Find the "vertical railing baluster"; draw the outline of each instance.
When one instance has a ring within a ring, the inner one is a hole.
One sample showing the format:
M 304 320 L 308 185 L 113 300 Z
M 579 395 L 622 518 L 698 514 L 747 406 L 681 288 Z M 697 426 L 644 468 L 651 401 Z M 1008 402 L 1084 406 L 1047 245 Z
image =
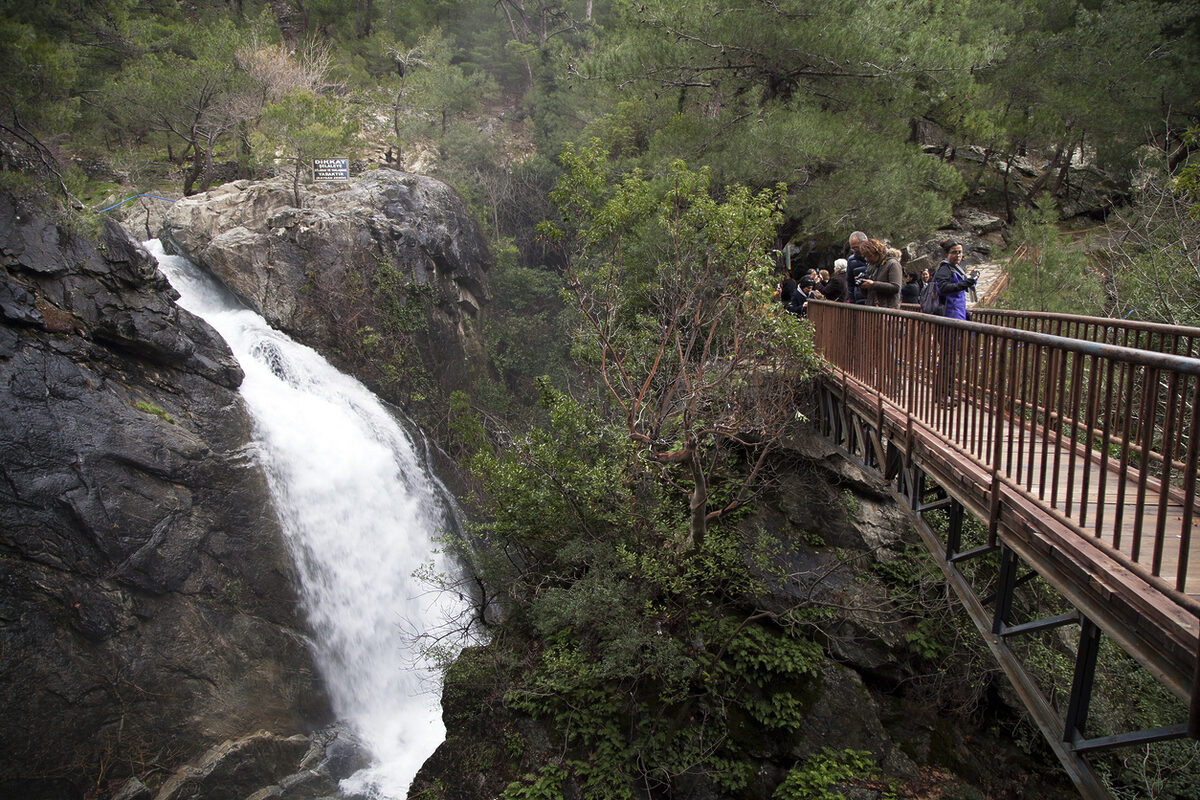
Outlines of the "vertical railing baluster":
M 1057 351 L 1061 365 L 1059 375 L 1059 386 L 1056 398 L 1054 418 L 1054 426 L 1055 430 L 1052 486 L 1049 503 L 1053 507 L 1058 507 L 1058 502 L 1062 453 L 1063 429 L 1069 385 L 1069 372 L 1067 351 Z
M 1167 403 L 1163 427 L 1162 454 L 1162 469 L 1152 562 L 1152 574 L 1161 575 L 1163 549 L 1165 545 L 1167 514 L 1171 485 L 1170 479 L 1175 451 L 1175 440 L 1174 433 L 1179 376 L 1179 372 L 1171 371 L 1168 376 Z
M 1071 419 L 1070 448 L 1068 456 L 1068 468 L 1065 515 L 1069 517 L 1073 514 L 1073 506 L 1076 470 L 1080 410 L 1079 406 L 1083 389 L 1081 384 L 1083 380 L 1083 352 L 1075 351 L 1073 355 L 1072 373 L 1070 378 L 1069 403 L 1068 411 Z
M 1122 410 L 1122 420 L 1121 455 L 1119 467 L 1119 487 L 1114 522 L 1114 547 L 1120 549 L 1123 537 L 1125 500 L 1128 487 L 1128 475 L 1132 421 L 1136 413 L 1134 406 L 1135 384 L 1133 377 L 1134 365 L 1125 362 L 1122 366 L 1122 381 L 1125 391 L 1124 397 L 1125 401 Z
M 1109 467 L 1111 440 L 1111 423 L 1113 419 L 1112 412 L 1114 383 L 1113 379 L 1116 368 L 1116 360 L 1108 359 L 1107 364 L 1105 383 L 1105 407 L 1102 415 L 1101 452 L 1099 475 L 1099 483 L 1097 491 L 1098 498 L 1096 511 L 1095 534 L 1096 538 L 1102 538 L 1107 482 Z
M 1033 366 L 1031 357 L 1033 346 L 1020 343 L 1021 371 L 1020 404 L 1012 406 L 1012 420 L 1017 423 L 1018 440 L 1016 448 L 1016 464 L 1010 468 L 1009 477 L 1019 484 L 1021 480 L 1021 471 L 1024 460 L 1024 445 L 1028 410 L 1031 406 L 1028 394 L 1030 385 L 1037 382 L 1029 380 Z M 1010 465 L 1012 462 L 1012 449 L 1010 444 Z
M 1051 418 L 1053 404 L 1057 402 L 1056 393 L 1058 382 L 1058 364 L 1060 355 L 1058 351 L 1047 347 L 1047 369 L 1042 416 L 1041 437 L 1042 450 L 1040 464 L 1038 495 L 1040 499 L 1046 500 L 1047 478 L 1048 461 L 1050 457 L 1050 442 L 1049 438 L 1052 427 Z M 1050 504 L 1054 505 L 1051 497 Z
M 1200 395 L 1200 375 L 1194 379 L 1195 387 L 1192 397 L 1188 446 L 1183 475 L 1184 494 L 1182 523 L 1180 537 L 1180 551 L 1176 579 L 1176 589 L 1184 593 L 1190 588 L 1195 591 L 1196 587 L 1187 587 L 1187 581 L 1194 508 L 1196 501 L 1197 463 L 1200 458 Z
M 1094 354 L 1090 359 L 1087 371 L 1088 381 L 1087 402 L 1086 400 L 1087 414 L 1085 420 L 1085 432 L 1087 444 L 1082 480 L 1079 523 L 1081 527 L 1086 528 L 1091 500 L 1090 495 L 1093 454 L 1095 450 L 1095 428 L 1099 398 L 1098 384 L 1100 383 L 1098 367 L 1099 357 Z
M 1150 367 L 1143 372 L 1143 391 L 1138 423 L 1141 436 L 1141 454 L 1137 488 L 1136 513 L 1132 538 L 1132 557 L 1134 561 L 1140 561 L 1147 487 L 1150 470 L 1149 464 L 1153 446 L 1153 437 L 1155 428 L 1158 391 L 1158 369 Z

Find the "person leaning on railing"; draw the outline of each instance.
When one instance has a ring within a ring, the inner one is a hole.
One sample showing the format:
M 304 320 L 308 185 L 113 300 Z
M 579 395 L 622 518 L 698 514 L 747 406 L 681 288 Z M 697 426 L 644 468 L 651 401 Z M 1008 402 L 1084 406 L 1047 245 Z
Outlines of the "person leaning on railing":
M 888 249 L 880 240 L 870 239 L 859 247 L 859 252 L 868 265 L 866 275 L 860 285 L 866 295 L 867 305 L 895 308 L 900 307 L 900 293 L 903 277 L 899 259 L 888 254 Z

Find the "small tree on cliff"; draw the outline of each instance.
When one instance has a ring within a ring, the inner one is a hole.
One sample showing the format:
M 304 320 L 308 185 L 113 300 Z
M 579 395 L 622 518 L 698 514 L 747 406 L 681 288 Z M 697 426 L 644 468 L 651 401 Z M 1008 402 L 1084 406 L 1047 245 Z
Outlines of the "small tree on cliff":
M 741 186 L 726 189 L 720 201 L 711 196 L 708 170 L 692 171 L 676 160 L 662 176 L 651 180 L 636 171 L 610 184 L 604 173 L 604 155 L 597 141 L 587 149 L 566 148 L 561 160 L 566 171 L 551 196 L 562 212 L 561 225 L 546 224 L 543 229 L 562 251 L 569 294 L 579 314 L 573 353 L 593 365 L 630 438 L 644 449 L 644 458 L 661 467 L 664 479 L 688 494 L 689 528 L 682 550 L 700 548 L 709 522 L 746 504 L 767 457 L 797 414 L 793 401 L 796 384 L 811 361 L 811 341 L 799 319 L 784 313 L 773 298 L 776 279 L 771 251 L 784 186 L 755 193 Z M 736 450 L 747 455 L 749 465 L 733 483 L 715 487 L 712 479 Z
M 297 89 L 286 94 L 277 101 L 269 104 L 264 108 L 256 136 L 256 152 L 276 153 L 282 173 L 292 178 L 295 206 L 301 208 L 300 181 L 307 161 L 312 158 L 346 156 L 354 149 L 359 125 L 348 113 L 344 103 L 335 98 L 306 89 Z

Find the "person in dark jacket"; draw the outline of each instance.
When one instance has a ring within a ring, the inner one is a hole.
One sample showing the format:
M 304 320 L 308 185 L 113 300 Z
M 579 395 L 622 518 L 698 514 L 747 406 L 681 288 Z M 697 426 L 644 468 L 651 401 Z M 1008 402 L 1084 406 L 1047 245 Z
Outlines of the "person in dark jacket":
M 826 299 L 836 302 L 840 302 L 845 299 L 847 292 L 847 259 L 836 259 L 834 266 L 834 271 L 833 275 L 826 286 L 821 290 Z
M 865 296 L 859 287 L 859 281 L 865 274 L 867 270 L 867 264 L 861 254 L 861 247 L 870 239 L 863 231 L 855 231 L 848 237 L 848 243 L 851 253 L 847 260 L 846 280 L 847 292 L 843 299 L 846 302 L 861 304 L 866 302 Z
M 866 292 L 866 304 L 897 309 L 901 303 L 899 295 L 903 279 L 901 267 L 898 259 L 888 254 L 888 249 L 884 243 L 875 239 L 870 239 L 859 246 L 859 254 L 867 264 L 867 271 L 860 285 L 861 289 Z
M 797 283 L 789 277 L 781 282 L 779 292 L 779 296 L 784 309 L 790 313 L 799 314 L 804 314 L 804 305 L 807 299 L 803 292 L 797 287 Z
M 906 281 L 900 292 L 900 300 L 902 304 L 919 304 L 920 300 L 920 294 L 924 286 L 918 274 L 914 271 L 908 271 L 906 274 Z
M 976 277 L 965 275 L 960 265 L 964 254 L 962 245 L 953 239 L 947 239 L 940 243 L 946 256 L 934 273 L 933 280 L 939 294 L 945 305 L 944 317 L 967 320 L 966 305 L 966 291 L 975 286 Z

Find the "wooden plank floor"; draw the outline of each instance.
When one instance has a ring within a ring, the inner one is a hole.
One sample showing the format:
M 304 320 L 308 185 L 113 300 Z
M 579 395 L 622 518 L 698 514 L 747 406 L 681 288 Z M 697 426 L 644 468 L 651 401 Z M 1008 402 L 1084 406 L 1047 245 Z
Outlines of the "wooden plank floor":
M 1181 547 L 1186 538 L 1191 543 L 1184 592 L 1200 599 L 1200 559 L 1191 530 L 1183 531 L 1183 504 L 1169 498 L 1160 516 L 1160 492 L 1147 480 L 1141 516 L 1140 541 L 1135 541 L 1139 487 L 1136 474 L 1119 474 L 1119 459 L 1109 459 L 1107 466 L 1082 451 L 1082 445 L 1072 451 L 1070 436 L 1062 437 L 1061 444 L 1053 433 L 1045 441 L 1029 422 L 1006 420 L 1002 426 L 1000 472 L 1030 494 L 1149 570 L 1153 569 L 1155 542 L 1161 532 L 1161 553 L 1158 574 L 1172 586 L 1177 585 Z M 925 424 L 985 464 L 991 462 L 995 424 L 989 411 L 964 401 L 951 408 L 936 408 Z M 1119 525 L 1117 515 L 1118 501 L 1124 497 Z

